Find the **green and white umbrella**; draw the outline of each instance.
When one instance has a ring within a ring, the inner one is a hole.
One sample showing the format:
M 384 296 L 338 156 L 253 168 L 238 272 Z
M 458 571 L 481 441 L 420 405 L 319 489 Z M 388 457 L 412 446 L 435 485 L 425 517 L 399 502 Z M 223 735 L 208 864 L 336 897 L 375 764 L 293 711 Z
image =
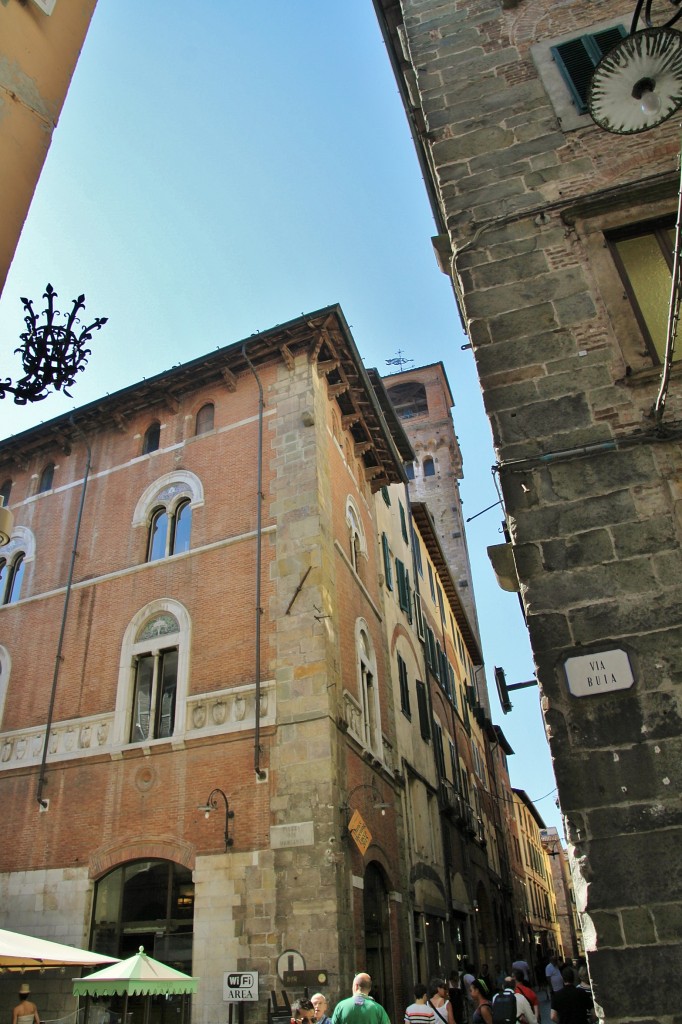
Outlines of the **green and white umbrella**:
M 75 995 L 126 995 L 186 994 L 195 992 L 198 980 L 152 958 L 145 954 L 142 946 L 139 952 L 133 956 L 82 978 L 73 980 L 73 991 Z
M 144 948 L 140 947 L 139 952 L 132 957 L 79 979 L 73 979 L 73 995 L 98 996 L 122 995 L 124 999 L 122 1022 L 127 1022 L 128 996 L 137 995 L 146 997 L 144 1018 L 145 1022 L 149 1022 L 150 1010 L 150 999 L 152 995 L 189 994 L 196 992 L 198 980 L 152 958 L 144 953 Z M 87 1001 L 86 1003 L 86 1024 L 87 1024 Z

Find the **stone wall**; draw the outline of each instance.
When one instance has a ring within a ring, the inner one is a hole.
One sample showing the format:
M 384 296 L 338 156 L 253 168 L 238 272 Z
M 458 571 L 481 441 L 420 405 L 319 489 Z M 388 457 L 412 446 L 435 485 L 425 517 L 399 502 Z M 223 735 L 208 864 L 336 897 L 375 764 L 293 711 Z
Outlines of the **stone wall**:
M 566 816 L 595 996 L 610 1021 L 642 1019 L 672 1020 L 678 1002 L 668 983 L 680 956 L 679 927 L 682 892 L 674 866 L 680 839 L 679 779 L 682 598 L 679 501 L 680 378 L 675 370 L 661 431 L 649 416 L 661 371 L 652 362 L 605 244 L 605 232 L 674 212 L 678 126 L 672 121 L 640 136 L 607 136 L 585 116 L 563 117 L 539 46 L 619 19 L 630 25 L 631 3 L 500 3 L 495 0 L 405 0 L 399 4 L 377 4 L 403 25 L 393 36 L 395 61 L 403 70 L 408 106 L 423 154 L 431 169 L 430 185 L 452 253 L 451 272 L 472 342 L 493 435 L 563 811 Z M 635 678 L 632 687 L 580 697 L 570 693 L 563 665 L 567 657 L 625 650 Z M 623 985 L 623 978 L 648 978 L 646 987 Z

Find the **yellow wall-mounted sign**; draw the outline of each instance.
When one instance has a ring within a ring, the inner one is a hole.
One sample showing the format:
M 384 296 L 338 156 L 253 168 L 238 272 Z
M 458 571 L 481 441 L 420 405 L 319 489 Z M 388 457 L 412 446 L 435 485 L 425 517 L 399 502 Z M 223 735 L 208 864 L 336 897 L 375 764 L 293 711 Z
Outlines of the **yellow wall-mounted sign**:
M 360 852 L 364 855 L 372 840 L 372 835 L 360 813 L 356 809 L 351 818 L 348 827 L 350 833 Z

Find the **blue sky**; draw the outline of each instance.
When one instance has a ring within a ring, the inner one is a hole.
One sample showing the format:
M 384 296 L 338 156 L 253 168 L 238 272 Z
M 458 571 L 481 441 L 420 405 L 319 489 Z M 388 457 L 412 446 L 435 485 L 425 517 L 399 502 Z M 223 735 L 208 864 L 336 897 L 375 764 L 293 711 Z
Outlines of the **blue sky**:
M 466 350 L 449 281 L 436 267 L 430 240 L 435 228 L 403 111 L 370 0 L 262 0 L 257 4 L 207 0 L 198 6 L 158 0 L 100 0 L 0 303 L 3 375 L 18 373 L 12 352 L 23 328 L 21 294 L 38 300 L 49 280 L 65 308 L 79 292 L 86 292 L 86 317 L 109 316 L 109 324 L 94 337 L 91 361 L 68 399 L 59 396 L 28 408 L 0 402 L 0 436 L 15 433 L 141 379 L 309 311 L 338 302 L 343 309 L 365 363 L 387 372 L 386 360 L 401 350 L 418 365 L 443 360 L 455 399 L 454 419 L 463 452 L 465 515 L 471 516 L 497 500 L 491 476 L 494 455 L 471 352 Z M 509 683 L 532 678 L 532 657 L 517 598 L 498 589 L 484 549 L 499 540 L 500 514 L 496 508 L 470 523 L 468 533 L 483 645 L 495 717 L 517 753 L 509 759 L 513 785 L 525 789 L 547 822 L 561 828 L 553 791 L 555 786 L 535 688 L 514 694 L 514 712 L 503 717 L 494 692 L 493 665 L 504 665 Z

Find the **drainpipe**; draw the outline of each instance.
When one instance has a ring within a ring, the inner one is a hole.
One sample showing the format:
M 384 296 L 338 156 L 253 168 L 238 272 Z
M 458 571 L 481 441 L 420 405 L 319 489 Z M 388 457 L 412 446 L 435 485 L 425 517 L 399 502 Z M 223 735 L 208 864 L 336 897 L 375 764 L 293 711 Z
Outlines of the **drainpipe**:
M 71 419 L 72 426 L 82 438 L 86 448 L 87 456 L 72 550 L 65 593 L 61 624 L 56 654 L 45 736 L 36 795 L 36 800 L 42 810 L 47 809 L 48 803 L 43 798 L 43 790 L 46 783 L 45 771 L 59 675 L 62 659 L 62 650 L 71 592 L 75 562 L 88 480 L 91 464 L 91 449 L 84 433 L 76 426 L 75 421 Z
M 262 384 L 254 366 L 246 353 L 246 344 L 242 345 L 242 353 L 257 382 L 259 391 L 258 452 L 257 477 L 257 525 L 256 530 L 257 538 L 256 559 L 255 634 L 255 727 L 254 750 L 254 769 L 257 779 L 264 779 L 267 775 L 260 765 L 260 712 L 261 678 L 260 652 L 261 642 L 261 574 L 262 552 L 262 503 L 264 497 L 262 487 L 263 431 L 263 415 L 264 405 Z

